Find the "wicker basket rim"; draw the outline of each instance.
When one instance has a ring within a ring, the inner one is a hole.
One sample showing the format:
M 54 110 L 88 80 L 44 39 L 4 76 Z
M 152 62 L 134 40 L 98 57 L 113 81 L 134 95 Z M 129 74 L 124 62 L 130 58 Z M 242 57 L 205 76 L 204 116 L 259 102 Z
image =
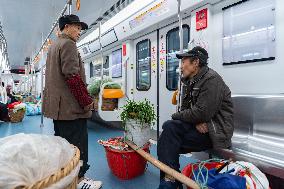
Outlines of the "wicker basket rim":
M 75 153 L 73 157 L 67 164 L 67 165 L 59 170 L 54 174 L 50 175 L 50 176 L 35 183 L 29 186 L 26 186 L 20 188 L 22 189 L 43 189 L 48 187 L 56 183 L 68 175 L 76 168 L 79 163 L 80 159 L 80 153 L 79 149 L 75 146 L 72 147 L 75 149 Z M 18 187 L 14 188 L 14 189 L 18 189 Z M 77 179 L 76 177 L 75 179 Z

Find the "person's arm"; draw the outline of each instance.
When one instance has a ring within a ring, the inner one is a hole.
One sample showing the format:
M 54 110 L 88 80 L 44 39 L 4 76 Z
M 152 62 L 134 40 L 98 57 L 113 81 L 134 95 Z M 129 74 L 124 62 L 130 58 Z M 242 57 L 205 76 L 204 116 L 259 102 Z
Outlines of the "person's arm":
M 193 109 L 186 109 L 177 113 L 173 114 L 172 117 L 174 119 L 180 120 L 192 123 L 194 124 L 205 123 L 209 122 L 219 109 L 221 105 L 222 101 L 223 91 L 223 87 L 218 78 L 213 78 L 208 80 L 206 84 L 200 89 L 199 95 L 197 101 L 192 108 Z
M 81 108 L 88 110 L 92 109 L 92 105 L 93 101 L 89 94 L 88 93 L 86 86 L 82 78 L 79 73 L 80 71 L 79 60 L 78 53 L 76 45 L 73 41 L 67 41 L 67 42 L 63 44 L 62 48 L 60 50 L 61 66 L 62 72 L 65 78 L 67 86 L 68 86 L 71 92 L 74 96 L 75 98 L 78 102 Z

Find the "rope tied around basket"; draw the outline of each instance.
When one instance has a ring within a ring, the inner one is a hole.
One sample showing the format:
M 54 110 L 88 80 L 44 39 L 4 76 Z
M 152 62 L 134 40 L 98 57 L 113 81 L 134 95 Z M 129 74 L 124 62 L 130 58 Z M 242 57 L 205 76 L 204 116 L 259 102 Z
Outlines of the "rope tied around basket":
M 199 162 L 191 165 L 191 169 L 193 177 L 195 181 L 201 189 L 205 189 L 209 188 L 207 187 L 209 175 L 209 170 L 205 165 L 208 163 L 213 162 L 217 162 L 221 163 L 226 161 L 223 159 L 214 158 L 212 159 L 211 159 Z M 195 171 L 194 166 L 197 165 L 198 165 L 198 167 Z M 206 175 L 204 177 L 203 171 L 205 170 Z M 225 162 L 229 162 L 232 160 L 229 160 Z M 196 172 L 197 170 L 197 174 Z

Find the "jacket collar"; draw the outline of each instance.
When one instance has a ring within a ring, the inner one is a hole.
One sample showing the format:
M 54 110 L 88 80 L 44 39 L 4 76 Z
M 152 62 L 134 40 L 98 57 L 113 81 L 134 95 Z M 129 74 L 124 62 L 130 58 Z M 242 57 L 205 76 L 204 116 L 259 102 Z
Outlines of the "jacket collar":
M 60 33 L 62 34 L 59 34 L 59 38 L 63 38 L 73 40 L 71 41 L 77 42 L 75 41 L 71 38 L 71 37 L 64 33 Z
M 201 79 L 208 71 L 209 70 L 208 66 L 203 66 L 203 68 L 202 66 L 200 70 L 197 74 L 197 75 L 194 76 L 192 80 L 194 82 Z

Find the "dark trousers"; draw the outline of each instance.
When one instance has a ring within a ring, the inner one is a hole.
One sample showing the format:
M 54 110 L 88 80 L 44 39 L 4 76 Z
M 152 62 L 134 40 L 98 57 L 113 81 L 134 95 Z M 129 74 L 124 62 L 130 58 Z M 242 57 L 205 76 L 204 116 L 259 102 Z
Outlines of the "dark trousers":
M 54 124 L 54 126 L 55 136 L 59 136 L 66 139 L 68 142 L 78 147 L 80 151 L 80 158 L 83 162 L 83 166 L 80 169 L 79 174 L 79 178 L 84 177 L 85 173 L 86 173 L 90 166 L 88 164 L 88 136 L 87 123 L 87 119 L 79 119 L 75 120 L 68 121 L 62 120 L 53 120 Z
M 180 167 L 179 160 L 179 156 L 181 152 L 185 149 L 191 152 L 197 152 L 205 150 L 212 148 L 212 144 L 208 134 L 202 134 L 197 130 L 195 126 L 189 123 L 183 122 L 179 120 L 168 120 L 163 125 L 163 131 L 158 141 L 157 149 L 158 159 L 162 162 L 174 169 L 178 171 Z M 162 171 L 159 179 L 163 179 L 165 175 Z
M 0 103 L 0 120 L 5 121 L 9 121 L 8 111 L 7 106 L 6 104 Z

